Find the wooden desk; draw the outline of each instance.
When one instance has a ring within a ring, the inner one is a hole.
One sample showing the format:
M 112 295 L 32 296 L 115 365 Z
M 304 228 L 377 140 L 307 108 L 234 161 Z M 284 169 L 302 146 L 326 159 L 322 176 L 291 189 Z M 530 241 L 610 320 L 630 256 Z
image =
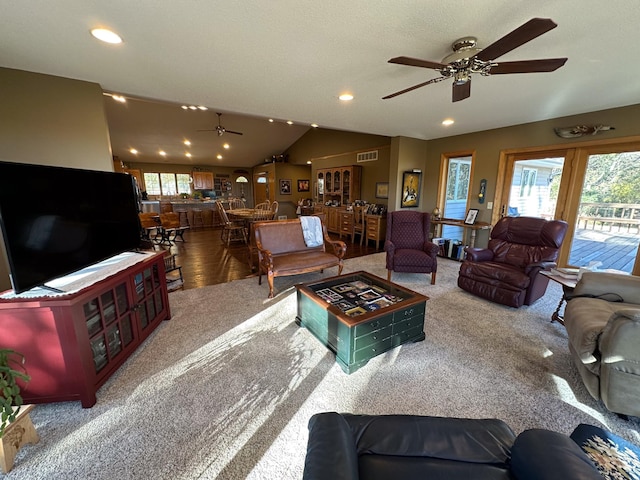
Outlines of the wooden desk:
M 486 230 L 491 228 L 493 226 L 489 223 L 485 222 L 477 222 L 472 225 L 465 224 L 463 220 L 442 218 L 443 219 L 437 220 L 432 219 L 431 223 L 435 226 L 434 237 L 441 237 L 442 225 L 448 225 L 453 226 L 460 227 L 466 230 L 471 230 L 469 245 L 472 249 L 475 245 L 476 234 L 478 230 Z

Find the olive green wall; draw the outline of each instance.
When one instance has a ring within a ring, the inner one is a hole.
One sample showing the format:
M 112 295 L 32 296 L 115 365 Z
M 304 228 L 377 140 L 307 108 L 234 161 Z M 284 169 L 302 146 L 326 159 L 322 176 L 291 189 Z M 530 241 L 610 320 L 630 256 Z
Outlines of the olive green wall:
M 372 203 L 387 204 L 387 199 L 377 199 L 375 196 L 376 182 L 389 182 L 391 142 L 390 137 L 318 128 L 310 130 L 289 148 L 286 152 L 289 156 L 289 163 L 304 164 L 308 161 L 312 161 L 311 188 L 313 194 L 317 170 L 348 165 L 358 165 L 362 167 L 361 188 L 361 199 Z M 356 159 L 357 153 L 371 150 L 378 150 L 378 160 L 358 163 Z
M 475 162 L 470 195 L 471 200 L 470 208 L 479 208 L 478 221 L 491 221 L 491 211 L 487 209 L 487 202 L 496 202 L 495 193 L 500 155 L 501 151 L 518 148 L 563 146 L 614 138 L 625 138 L 640 135 L 640 105 L 636 105 L 584 114 L 490 130 L 427 141 L 427 153 L 423 173 L 424 180 L 423 187 L 424 196 L 421 202 L 421 210 L 430 211 L 436 207 L 438 180 L 441 158 L 443 154 L 464 151 L 475 152 Z M 615 130 L 573 139 L 563 139 L 555 135 L 554 128 L 582 125 L 596 125 L 600 124 L 614 126 Z M 483 204 L 477 203 L 480 179 L 487 179 L 486 202 Z M 479 231 L 477 242 L 479 246 L 485 245 L 488 238 L 488 231 Z
M 3 161 L 60 166 L 113 172 L 113 166 L 108 127 L 104 110 L 102 88 L 98 84 L 4 68 L 0 68 L 0 160 Z M 0 262 L 0 290 L 10 289 L 9 270 L 3 243 Z

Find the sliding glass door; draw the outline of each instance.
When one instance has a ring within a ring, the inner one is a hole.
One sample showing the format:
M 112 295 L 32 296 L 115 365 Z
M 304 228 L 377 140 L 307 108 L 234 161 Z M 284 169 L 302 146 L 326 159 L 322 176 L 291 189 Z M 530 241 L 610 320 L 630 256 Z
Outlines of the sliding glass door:
M 630 151 L 587 155 L 586 164 L 569 256 L 568 264 L 575 266 L 587 266 L 591 263 L 601 269 L 612 269 L 630 273 L 636 261 L 640 239 L 640 151 Z
M 585 266 L 596 264 L 602 269 L 613 269 L 640 275 L 638 248 L 640 241 L 640 142 L 620 143 L 610 141 L 602 144 L 591 142 L 569 148 L 519 152 L 515 151 L 503 153 L 499 167 L 496 200 L 501 207 L 493 212 L 492 224 L 504 216 L 531 216 L 549 219 L 561 219 L 569 222 L 569 229 L 558 260 L 561 266 Z

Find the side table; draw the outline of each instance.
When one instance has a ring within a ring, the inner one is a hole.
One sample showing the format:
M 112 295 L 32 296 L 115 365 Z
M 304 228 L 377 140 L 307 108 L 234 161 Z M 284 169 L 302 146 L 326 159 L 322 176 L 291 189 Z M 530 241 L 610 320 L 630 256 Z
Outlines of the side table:
M 556 321 L 564 326 L 564 321 L 563 317 L 560 313 L 561 308 L 575 288 L 577 283 L 577 277 L 573 278 L 569 278 L 547 271 L 541 271 L 540 274 L 545 276 L 561 285 L 563 289 L 563 294 L 554 313 L 551 315 L 551 322 Z

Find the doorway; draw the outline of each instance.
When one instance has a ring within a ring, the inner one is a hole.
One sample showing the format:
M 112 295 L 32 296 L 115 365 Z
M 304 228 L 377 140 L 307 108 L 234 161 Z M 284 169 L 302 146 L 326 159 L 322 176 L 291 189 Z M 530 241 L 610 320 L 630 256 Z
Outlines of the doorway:
M 255 196 L 254 201 L 255 205 L 265 202 L 269 200 L 269 188 L 268 173 L 261 173 L 254 175 L 254 194 Z

